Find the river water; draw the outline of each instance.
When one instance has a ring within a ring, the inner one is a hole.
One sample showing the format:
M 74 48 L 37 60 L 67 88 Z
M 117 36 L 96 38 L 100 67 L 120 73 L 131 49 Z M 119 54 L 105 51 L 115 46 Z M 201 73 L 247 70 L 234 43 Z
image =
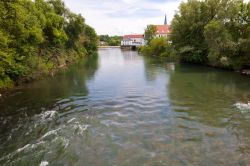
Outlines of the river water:
M 71 166 L 75 165 L 84 166 L 127 166 L 202 165 L 250 165 L 250 104 L 247 104 L 250 99 L 250 78 L 232 72 L 197 66 L 175 64 L 153 58 L 143 57 L 132 51 L 122 51 L 117 48 L 107 48 L 98 50 L 98 56 L 93 56 L 72 66 L 67 70 L 59 72 L 52 78 L 47 78 L 21 87 L 8 97 L 0 100 L 0 165 L 30 165 L 35 166 L 58 165 Z

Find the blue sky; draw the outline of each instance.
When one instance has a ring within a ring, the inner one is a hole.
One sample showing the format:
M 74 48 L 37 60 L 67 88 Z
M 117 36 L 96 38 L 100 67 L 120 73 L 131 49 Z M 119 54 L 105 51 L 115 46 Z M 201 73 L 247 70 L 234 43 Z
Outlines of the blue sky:
M 98 34 L 120 35 L 129 34 L 143 33 L 144 30 L 147 24 L 163 24 L 164 20 L 164 16 L 166 12 L 168 18 L 168 22 L 171 21 L 178 7 L 182 0 L 64 0 L 67 7 L 72 11 L 77 13 L 81 13 L 86 19 L 86 23 L 90 25 L 95 28 Z

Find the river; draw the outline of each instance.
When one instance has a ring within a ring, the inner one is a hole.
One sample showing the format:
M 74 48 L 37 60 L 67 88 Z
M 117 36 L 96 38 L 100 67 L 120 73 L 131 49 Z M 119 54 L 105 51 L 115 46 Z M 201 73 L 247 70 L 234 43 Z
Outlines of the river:
M 247 104 L 250 99 L 250 78 L 232 72 L 205 67 L 170 63 L 152 58 L 139 56 L 135 51 L 122 51 L 118 48 L 104 48 L 98 50 L 98 56 L 93 56 L 72 66 L 68 70 L 61 71 L 52 78 L 46 78 L 21 87 L 8 97 L 0 100 L 0 165 L 36 166 L 57 165 L 71 166 L 75 165 L 84 166 L 126 166 L 203 165 L 250 165 L 250 109 Z

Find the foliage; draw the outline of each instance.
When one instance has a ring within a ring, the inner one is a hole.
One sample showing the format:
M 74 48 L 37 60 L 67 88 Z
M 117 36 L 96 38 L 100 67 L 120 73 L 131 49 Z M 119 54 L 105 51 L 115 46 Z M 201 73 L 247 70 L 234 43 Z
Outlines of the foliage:
M 98 40 L 98 36 L 96 34 L 94 29 L 87 25 L 86 25 L 84 33 L 85 37 L 84 45 L 87 50 L 90 51 L 87 53 L 92 53 L 92 51 L 96 51 L 97 49 L 97 44 L 96 44 Z
M 154 25 L 148 25 L 146 29 L 145 30 L 145 39 L 149 44 L 154 37 L 155 37 L 156 33 L 156 26 Z
M 29 79 L 41 74 L 46 73 L 74 60 L 79 57 L 96 50 L 97 36 L 95 32 L 92 28 L 85 24 L 84 19 L 81 15 L 77 15 L 69 11 L 61 0 L 13 0 L 11 1 L 0 1 L 0 80 L 0 88 L 8 86 L 23 79 Z
M 172 22 L 172 33 L 171 38 L 173 47 L 182 61 L 190 62 L 194 63 L 207 64 L 218 67 L 233 68 L 235 69 L 250 68 L 250 46 L 249 48 L 250 40 L 250 2 L 246 3 L 242 0 L 207 0 L 203 1 L 195 0 L 188 0 L 186 3 L 182 2 L 179 8 L 179 12 L 175 16 Z
M 154 25 L 148 25 L 144 32 L 146 43 L 146 45 L 139 48 L 139 52 L 143 54 L 143 55 L 150 56 L 166 57 L 170 60 L 174 60 L 174 53 L 170 43 L 169 38 L 163 37 L 157 38 L 156 35 L 156 26 Z
M 121 42 L 122 38 L 121 36 L 114 36 L 104 35 L 100 35 L 99 37 L 99 41 L 102 42 L 104 42 L 104 45 L 113 46 L 119 46 Z
M 143 54 L 143 55 L 150 56 L 155 56 L 166 57 L 170 57 L 171 55 L 171 47 L 167 39 L 163 37 L 159 38 L 155 38 L 150 41 L 146 46 L 143 46 L 139 48 L 139 52 Z

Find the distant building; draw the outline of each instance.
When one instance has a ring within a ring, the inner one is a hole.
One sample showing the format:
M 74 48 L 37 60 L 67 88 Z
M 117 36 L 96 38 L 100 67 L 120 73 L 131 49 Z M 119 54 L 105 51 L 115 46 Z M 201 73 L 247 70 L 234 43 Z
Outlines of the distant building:
M 144 35 L 142 34 L 133 34 L 131 35 L 125 35 L 123 36 L 123 40 L 121 42 L 121 46 L 136 46 L 136 47 L 145 45 Z
M 165 14 L 164 24 L 162 25 L 155 25 L 156 27 L 156 37 L 168 37 L 171 33 L 171 29 L 169 25 L 167 23 L 167 17 Z
M 166 37 L 170 35 L 171 31 L 169 26 L 167 25 L 155 25 L 156 27 L 156 37 Z
M 124 35 L 122 40 L 121 43 L 121 47 L 125 47 L 129 46 L 133 47 L 137 47 L 145 45 L 146 42 L 143 34 L 133 34 L 129 35 Z M 162 25 L 155 25 L 156 29 L 156 33 L 155 37 L 168 37 L 171 33 L 171 31 L 170 27 L 167 23 L 167 17 L 165 14 L 164 24 Z

